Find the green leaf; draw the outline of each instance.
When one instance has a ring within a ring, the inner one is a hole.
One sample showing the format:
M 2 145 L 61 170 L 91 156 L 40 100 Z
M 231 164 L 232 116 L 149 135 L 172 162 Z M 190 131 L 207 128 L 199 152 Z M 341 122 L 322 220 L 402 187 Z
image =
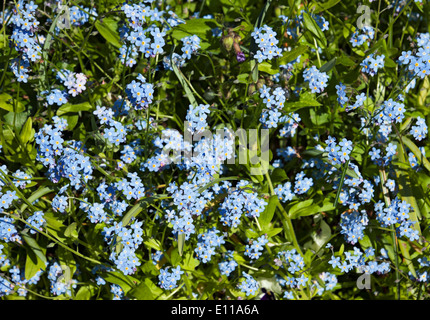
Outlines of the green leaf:
M 342 256 L 342 255 L 344 252 L 345 246 L 343 242 L 338 252 L 338 255 L 341 256 Z
M 236 251 L 234 251 L 233 254 L 233 258 L 238 264 L 242 264 L 246 263 L 246 260 Z
M 292 102 L 288 102 L 288 100 L 285 104 L 285 108 L 283 109 L 290 111 L 296 111 L 302 108 L 306 107 L 317 106 L 321 106 L 321 102 L 320 104 L 316 99 L 315 101 L 315 95 L 310 93 L 305 93 L 300 96 L 300 100 L 298 101 Z
M 259 283 L 260 288 L 264 288 L 268 291 L 266 292 L 271 292 L 275 293 L 279 295 L 282 294 L 282 289 L 276 277 L 269 278 L 265 277 L 258 277 L 254 279 Z
M 144 242 L 145 246 L 149 247 L 153 249 L 161 251 L 162 249 L 160 241 L 152 238 L 147 241 Z
M 187 252 L 184 257 L 182 265 L 182 269 L 192 271 L 194 271 L 196 267 L 200 264 L 200 261 L 198 260 L 193 257 L 193 253 Z
M 178 265 L 181 261 L 182 260 L 182 256 L 179 254 L 179 250 L 178 248 L 174 248 L 171 252 L 170 257 L 170 263 L 174 266 Z
M 155 298 L 154 297 L 151 290 L 145 282 L 142 282 L 135 288 L 129 291 L 128 296 L 131 296 L 139 300 L 152 300 Z
M 80 287 L 74 299 L 75 300 L 90 300 L 92 296 L 94 296 L 96 292 L 96 287 L 92 285 L 86 285 Z
M 2 49 L 6 47 L 8 45 L 9 41 L 9 36 L 0 32 L 0 49 Z M 3 24 L 3 28 L 4 27 L 7 25 Z
M 55 236 L 58 240 L 62 241 L 66 241 L 67 239 L 64 235 L 65 225 L 52 216 L 51 216 L 47 213 L 45 213 L 44 217 L 47 223 L 46 224 L 47 231 L 51 234 Z
M 208 188 L 222 181 L 228 180 L 226 181 L 235 180 L 240 180 L 240 178 L 238 177 L 232 176 L 230 177 L 226 177 L 218 178 L 212 181 L 206 185 L 198 189 L 198 192 L 201 193 Z
M 328 73 L 336 64 L 337 57 L 336 59 L 336 57 L 332 59 L 323 65 L 320 69 L 321 73 L 322 72 Z
M 256 83 L 258 80 L 259 75 L 258 64 L 256 60 L 254 59 L 253 58 L 250 62 L 251 71 L 252 79 L 253 83 Z
M 67 227 L 65 231 L 64 230 L 64 235 L 67 237 L 78 238 L 78 234 L 76 228 L 77 228 L 77 224 L 75 221 L 68 226 Z
M 418 217 L 422 218 L 421 217 L 420 210 L 412 188 L 412 185 L 410 176 L 406 170 L 399 168 L 395 169 L 398 179 L 399 193 L 402 200 L 404 200 L 411 205 L 413 209 L 409 214 L 409 218 L 413 223 L 412 228 L 418 231 L 421 236 L 421 230 Z M 407 161 L 401 144 L 398 144 L 397 151 L 398 149 L 398 157 L 400 163 L 407 163 Z
M 28 200 L 29 203 L 32 203 L 43 196 L 54 191 L 54 190 L 48 187 L 40 187 L 40 188 L 30 195 L 27 200 Z M 20 209 L 21 213 L 22 212 L 29 206 L 25 203 L 24 202 Z
M 45 269 L 46 267 L 45 263 L 36 255 L 31 253 L 28 253 L 26 258 L 25 269 L 25 274 L 24 274 L 26 279 L 29 280 L 34 276 L 35 276 L 38 271 L 41 270 Z
M 316 14 L 325 11 L 334 6 L 341 1 L 339 0 L 329 0 L 325 2 L 316 1 L 310 2 L 312 3 L 308 6 L 311 8 L 314 8 L 313 11 Z
M 6 93 L 2 93 L 1 95 L 0 93 L 0 108 L 1 108 L 10 112 L 14 112 L 14 98 L 10 95 Z M 25 107 L 24 106 L 21 102 L 17 102 L 16 105 L 16 113 L 20 113 L 20 112 L 24 111 Z
M 273 75 L 279 73 L 279 68 L 274 68 L 272 64 L 266 61 L 263 62 L 258 64 L 258 69 L 259 71 L 267 73 Z
M 67 121 L 67 130 L 72 131 L 75 127 L 77 124 L 79 119 L 79 115 L 68 115 L 60 117 L 63 118 Z
M 343 54 L 342 56 L 337 58 L 336 63 L 344 66 L 351 67 L 355 66 L 356 64 L 350 57 Z
M 182 72 L 181 72 L 173 61 L 170 62 L 172 63 L 170 63 L 180 83 L 184 89 L 187 96 L 190 102 L 190 104 L 196 107 L 198 104 L 186 80 Z
M 268 238 L 270 238 L 278 234 L 284 230 L 283 228 L 274 228 L 270 230 L 265 232 L 263 230 L 264 234 L 266 234 Z
M 321 215 L 317 216 L 316 215 L 315 222 L 316 222 L 320 221 L 319 228 L 318 230 L 311 233 L 311 237 L 313 241 L 313 242 L 309 247 L 315 251 L 319 251 L 330 239 L 332 235 L 330 226 L 322 219 Z
M 22 142 L 25 144 L 33 137 L 34 137 L 35 132 L 32 127 L 32 119 L 30 116 L 25 123 L 21 130 L 20 137 Z
M 105 40 L 114 46 L 118 48 L 122 47 L 120 40 L 119 34 L 116 29 L 115 26 L 116 26 L 115 21 L 109 18 L 104 18 L 102 23 L 98 20 L 96 21 L 95 26 L 96 28 Z
M 182 255 L 185 242 L 185 234 L 183 233 L 179 233 L 178 236 L 178 252 L 181 257 Z
M 409 270 L 416 279 L 417 275 L 417 274 L 415 269 L 413 265 L 413 262 L 411 258 L 409 253 L 409 249 L 410 247 L 408 243 L 404 241 L 399 239 L 399 246 L 403 256 L 405 262 L 408 267 Z
M 248 83 L 249 75 L 248 73 L 242 73 L 237 76 L 237 81 L 238 79 L 239 83 L 247 84 Z
M 179 40 L 185 37 L 193 35 L 197 35 L 201 40 L 201 49 L 203 50 L 207 49 L 210 45 L 207 40 L 212 37 L 212 29 L 220 26 L 215 19 L 206 19 L 201 18 L 197 19 L 193 19 L 187 20 L 185 24 L 180 24 L 172 28 L 172 34 L 171 32 L 173 38 Z
M 391 59 L 387 57 L 385 57 L 384 64 L 385 67 L 390 68 L 396 68 L 397 66 L 397 64 Z
M 430 163 L 426 157 L 422 155 L 421 151 L 420 150 L 415 144 L 415 143 L 408 138 L 404 136 L 402 136 L 402 141 L 412 152 L 415 156 L 417 160 L 421 162 L 424 167 L 430 172 Z
M 307 46 L 301 45 L 289 51 L 284 52 L 282 57 L 278 58 L 278 61 L 279 65 L 283 65 L 288 63 L 296 59 L 307 51 L 309 47 Z
M 287 174 L 286 174 L 284 169 L 280 168 L 275 168 L 271 175 L 271 180 L 273 184 L 279 183 L 284 181 L 285 180 L 289 179 L 288 178 Z
M 303 19 L 304 27 L 308 30 L 319 40 L 320 40 L 320 44 L 324 47 L 325 47 L 327 41 L 321 29 L 316 22 L 308 13 L 304 12 L 303 13 Z
M 260 225 L 263 230 L 269 229 L 268 228 L 271 221 L 272 221 L 278 201 L 278 196 L 274 195 L 269 198 L 269 201 L 265 209 L 260 215 L 258 219 Z
M 72 253 L 61 246 L 60 245 L 57 249 L 57 257 L 59 261 L 60 266 L 62 269 L 62 281 L 64 281 L 66 285 L 69 285 L 72 279 L 77 267 L 76 262 Z
M 123 227 L 124 226 L 126 226 L 132 218 L 137 216 L 143 209 L 142 202 L 138 202 L 125 214 L 122 220 Z M 145 198 L 144 200 L 146 200 Z
M 127 294 L 130 290 L 134 288 L 136 284 L 140 283 L 137 279 L 129 275 L 125 276 L 122 272 L 114 271 L 110 271 L 104 276 L 104 280 L 110 283 L 116 284 L 121 287 L 125 294 Z
M 331 200 L 329 199 L 324 200 L 320 205 L 315 203 L 313 199 L 303 201 L 299 202 L 291 207 L 289 211 L 289 214 L 291 219 L 295 219 L 300 217 L 312 215 L 322 212 L 330 211 L 335 209 Z
M 93 108 L 89 102 L 84 102 L 82 103 L 73 105 L 68 103 L 67 103 L 60 107 L 57 111 L 57 116 L 60 116 L 67 113 L 72 112 L 70 113 L 84 111 L 89 111 L 93 109 Z
M 26 279 L 28 280 L 34 276 L 38 270 L 46 268 L 46 264 L 47 260 L 45 255 L 45 251 L 39 246 L 35 239 L 30 236 L 30 235 L 26 233 L 22 233 L 21 235 L 27 245 L 27 254 L 25 274 Z

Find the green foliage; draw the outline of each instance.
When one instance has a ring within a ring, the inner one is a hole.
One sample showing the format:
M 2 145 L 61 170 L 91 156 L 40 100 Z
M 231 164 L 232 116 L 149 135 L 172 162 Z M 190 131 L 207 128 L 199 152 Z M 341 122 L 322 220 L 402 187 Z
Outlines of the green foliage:
M 11 69 L 23 57 L 13 40 L 13 23 L 5 24 L 0 31 L 0 199 L 8 190 L 18 196 L 8 208 L 1 207 L 0 218 L 11 218 L 21 241 L 0 241 L 0 255 L 10 260 L 10 265 L 0 264 L 2 275 L 9 281 L 11 268 L 18 265 L 27 281 L 44 271 L 39 282 L 22 286 L 28 289 L 26 299 L 49 299 L 104 300 L 115 298 L 112 287 L 119 286 L 124 297 L 137 300 L 190 299 L 260 299 L 261 291 L 249 297 L 237 288 L 246 272 L 253 276 L 261 286 L 282 300 L 287 291 L 296 299 L 429 299 L 428 282 L 413 279 L 424 275 L 423 259 L 428 258 L 430 203 L 430 170 L 428 137 L 417 141 L 410 132 L 418 117 L 430 121 L 430 77 L 415 77 L 415 87 L 407 88 L 412 82 L 399 60 L 403 51 L 415 50 L 417 36 L 428 32 L 430 3 L 412 1 L 391 7 L 389 2 L 364 1 L 370 8 L 375 37 L 356 47 L 349 41 L 358 28 L 357 1 L 274 1 L 253 0 L 159 1 L 165 16 L 159 21 L 147 19 L 146 28 L 154 22 L 165 34 L 163 52 L 148 57 L 141 51 L 131 56 L 136 63 L 131 66 L 120 61 L 124 44 L 129 55 L 130 41 L 123 37 L 124 28 L 130 21 L 121 9 L 123 2 L 108 0 L 96 4 L 97 16 L 88 11 L 88 22 L 68 28 L 56 28 L 60 15 L 37 0 L 40 23 L 36 33 L 45 37 L 36 63 L 31 61 L 28 82 L 19 82 Z M 242 146 L 237 136 L 232 146 L 237 157 L 200 183 L 193 178 L 194 173 L 174 164 L 164 164 L 156 171 L 141 168 L 160 152 L 155 146 L 167 128 L 186 135 L 185 121 L 190 106 L 207 105 L 210 111 L 207 120 L 211 129 L 251 130 L 264 128 L 261 116 L 268 109 L 259 89 L 276 87 L 285 90 L 287 99 L 277 110 L 281 116 L 297 115 L 300 120 L 295 122 L 296 134 L 282 134 L 283 124 L 269 128 L 270 164 L 266 173 L 261 163 L 251 163 L 252 146 Z M 109 243 L 104 238 L 108 221 L 91 222 L 84 206 L 102 202 L 99 186 L 116 184 L 137 171 L 145 190 L 142 197 L 129 199 L 116 190 L 115 198 L 126 201 L 126 210 L 120 215 L 105 207 L 113 221 L 129 228 L 137 221 L 142 221 L 142 242 L 135 252 L 139 264 L 131 274 L 124 274 L 109 255 L 123 251 L 122 237 L 115 235 Z M 77 151 L 86 156 L 94 172 L 88 180 L 81 179 L 82 189 L 73 189 L 67 176 L 50 176 L 51 172 L 43 163 L 37 133 L 47 126 L 52 126 L 57 116 L 67 121 L 63 134 L 65 147 L 72 140 L 83 142 Z M 198 195 L 210 192 L 209 200 L 192 220 L 195 231 L 189 236 L 172 232 L 175 222 L 167 219 L 168 209 L 178 205 L 169 189 L 171 182 L 180 185 L 198 183 Z M 373 261 L 386 262 L 391 270 L 384 275 L 372 274 L 372 290 L 360 290 L 355 283 L 361 272 L 355 268 L 348 273 L 332 267 L 330 259 L 353 253 L 355 248 L 362 250 L 376 249 Z M 386 209 L 396 198 L 410 205 L 409 219 L 419 238 L 411 240 L 395 231 L 401 225 L 382 226 L 374 205 L 380 201 Z M 265 207 L 255 218 L 242 211 L 239 225 L 231 226 L 221 221 L 225 200 L 234 193 L 255 194 Z M 67 70 L 85 75 L 87 89 L 60 105 L 47 103 L 47 92 L 53 89 L 68 90 L 57 76 Z M 374 119 L 389 98 L 400 102 L 399 95 L 404 97 L 405 119 L 390 124 L 389 140 L 380 139 L 379 127 L 360 119 Z M 258 44 L 250 33 L 266 25 L 274 29 L 282 51 L 280 56 L 258 62 Z M 107 141 L 106 124 L 101 124 L 95 113 L 101 105 L 119 111 L 115 118 L 127 131 L 127 142 L 118 144 Z M 290 288 L 282 283 L 293 275 L 285 265 L 280 266 L 280 254 L 291 249 L 303 259 L 306 286 Z M 370 181 L 374 187 L 371 199 L 354 209 L 345 204 L 342 192 L 349 190 L 353 179 Z M 154 89 L 151 103 L 146 108 L 137 108 L 130 102 L 128 85 L 141 74 Z M 225 241 L 207 263 L 197 256 L 199 236 L 214 227 Z M 334 164 L 326 148 L 328 137 L 353 141 L 350 160 Z M 362 213 L 367 220 L 362 236 L 354 243 L 345 240 L 343 222 L 355 211 Z M 195 35 L 200 39 L 200 49 L 181 65 L 174 63 L 173 54 L 182 54 L 183 38 Z M 184 273 L 173 290 L 162 289 L 159 282 L 160 270 L 178 265 Z M 319 93 L 312 91 L 302 73 L 313 66 L 328 76 L 327 86 Z M 363 105 L 349 112 L 339 104 L 336 85 L 346 84 L 346 94 L 352 105 L 359 94 L 364 94 Z M 385 150 L 388 140 L 397 146 L 390 162 L 379 166 L 371 158 L 372 147 Z M 52 293 L 48 271 L 56 261 L 61 271 L 60 281 L 70 290 L 57 296 Z M 384 66 L 373 76 L 362 70 L 361 62 L 371 54 L 384 56 Z M 244 253 L 260 237 L 267 239 L 262 256 L 254 260 Z M 313 184 L 305 193 L 293 192 L 299 172 L 313 179 Z M 334 274 L 339 282 L 319 295 L 317 285 L 324 286 L 321 274 Z M 229 258 L 229 252 L 238 267 L 228 276 L 221 272 L 219 263 Z M 41 231 L 31 228 L 27 220 L 40 210 L 45 220 Z M 289 182 L 293 188 L 292 200 L 280 199 L 276 190 Z M 131 162 L 123 161 L 124 145 L 138 144 Z M 52 206 L 58 194 L 67 197 L 64 213 Z M 388 176 L 396 181 L 396 191 L 388 191 L 386 184 Z M 170 9 L 183 23 L 169 25 Z M 88 8 L 94 3 L 69 1 L 69 5 Z M 318 23 L 321 16 L 330 24 L 324 32 Z M 18 169 L 30 177 L 22 187 Z M 14 292 L 0 299 L 20 299 L 18 293 Z M 4 5 L 10 11 L 16 6 L 13 0 Z M 216 194 L 214 187 L 229 186 L 222 192 Z M 96 274 L 101 276 L 106 284 L 97 283 Z M 413 154 L 418 168 L 410 166 Z M 287 160 L 286 150 L 293 151 Z M 162 255 L 155 261 L 154 253 Z

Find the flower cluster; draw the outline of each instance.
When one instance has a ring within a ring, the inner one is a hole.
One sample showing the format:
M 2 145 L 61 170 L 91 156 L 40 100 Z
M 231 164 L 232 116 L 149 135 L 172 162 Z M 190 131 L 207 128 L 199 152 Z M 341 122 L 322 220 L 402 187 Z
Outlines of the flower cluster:
M 360 30 L 363 32 L 355 31 L 351 37 L 350 41 L 353 47 L 362 46 L 365 42 L 369 42 L 374 39 L 375 34 L 374 29 L 370 26 L 365 26 Z
M 246 294 L 246 296 L 254 295 L 258 293 L 259 285 L 257 281 L 250 275 L 245 272 L 242 272 L 242 276 L 245 277 L 245 281 L 244 279 L 238 286 L 239 289 Z
M 328 145 L 325 149 L 325 150 L 328 154 L 328 160 L 333 164 L 341 164 L 347 162 L 350 158 L 350 154 L 353 148 L 352 143 L 352 142 L 344 138 L 337 146 L 336 142 L 336 138 L 329 136 L 327 140 L 324 142 Z
M 185 182 L 179 188 L 175 183 L 171 183 L 167 189 L 167 191 L 173 196 L 173 203 L 176 207 L 177 211 L 172 209 L 165 211 L 167 212 L 166 217 L 167 221 L 173 225 L 173 234 L 185 234 L 187 240 L 195 231 L 195 227 L 193 223 L 193 214 L 198 216 L 202 214 L 206 204 L 210 200 L 212 193 L 206 189 L 201 195 L 198 191 L 198 186 Z
M 261 199 L 254 193 L 250 193 L 240 190 L 238 190 L 229 194 L 220 207 L 219 211 L 221 215 L 220 220 L 223 224 L 232 227 L 237 227 L 240 223 L 241 217 L 244 212 L 247 217 L 255 218 L 253 217 L 260 217 L 259 216 L 264 210 L 267 204 L 265 200 Z
M 160 270 L 160 275 L 158 276 L 159 282 L 160 287 L 167 290 L 171 290 L 177 287 L 177 282 L 181 279 L 181 275 L 185 272 L 181 270 L 180 266 L 175 267 L 177 268 L 167 267 L 165 268 Z
M 160 171 L 162 169 L 172 162 L 177 163 L 182 160 L 182 151 L 184 150 L 191 151 L 191 144 L 188 142 L 184 142 L 183 137 L 178 131 L 169 129 L 165 129 L 160 136 L 157 137 L 153 142 L 153 143 L 159 150 L 156 151 L 156 155 L 147 159 L 147 161 L 141 164 L 141 170 L 143 171 L 148 170 L 154 172 Z M 173 149 L 173 155 L 169 156 L 168 155 Z
M 66 148 L 63 144 L 64 140 L 62 137 L 63 131 L 67 125 L 66 120 L 58 117 L 54 117 L 54 127 L 47 125 L 40 129 L 36 134 L 36 142 L 38 146 L 38 150 L 36 159 L 41 162 L 44 166 L 48 168 L 47 174 L 52 182 L 57 183 L 63 178 L 69 180 L 71 185 L 78 191 L 82 186 L 82 180 L 87 183 L 92 176 L 93 169 L 89 157 L 83 155 L 84 151 L 84 146 L 79 142 L 72 140 L 68 141 Z
M 41 231 L 43 231 L 42 225 L 43 227 L 46 223 L 46 221 L 44 218 L 44 213 L 41 211 L 35 211 L 33 215 L 28 218 L 27 221 L 32 227 Z M 33 229 L 30 229 L 30 233 L 34 234 L 38 232 Z
M 42 45 L 45 39 L 41 35 L 37 36 L 39 22 L 36 18 L 36 10 L 38 6 L 31 1 L 15 9 L 10 21 L 12 22 L 14 29 L 11 38 L 13 42 L 13 47 L 22 54 L 18 57 L 12 60 L 10 67 L 12 71 L 17 79 L 17 81 L 27 83 L 29 75 L 28 74 L 30 65 L 30 61 L 35 62 L 41 59 Z
M 342 214 L 341 222 L 340 225 L 341 229 L 340 233 L 344 235 L 346 241 L 352 244 L 356 244 L 358 241 L 364 237 L 364 230 L 368 223 L 368 219 L 367 214 L 365 210 L 359 212 L 355 210 L 347 211 Z
M 319 15 L 311 14 L 312 17 L 320 28 L 322 30 L 320 31 L 325 31 L 329 30 L 329 23 L 323 16 Z
M 145 189 L 142 181 L 140 177 L 136 173 L 128 172 L 127 177 L 131 180 L 129 181 L 125 178 L 115 183 L 115 189 L 122 192 L 122 193 L 127 200 L 133 199 L 138 200 L 144 196 Z
M 323 287 L 316 281 L 315 280 L 313 284 L 317 290 L 317 295 L 322 295 L 325 291 L 329 291 L 333 290 L 336 285 L 338 284 L 338 281 L 337 276 L 328 272 L 324 272 L 319 275 L 320 279 L 324 282 L 324 287 Z
M 293 137 L 295 134 L 300 121 L 301 121 L 300 116 L 296 113 L 291 113 L 284 115 L 281 114 L 287 99 L 287 92 L 283 88 L 279 87 L 274 88 L 272 92 L 270 88 L 263 85 L 259 91 L 260 93 L 260 97 L 267 108 L 262 111 L 260 118 L 260 122 L 263 124 L 265 128 L 276 128 L 280 124 L 284 123 L 284 127 L 280 130 L 280 135 L 284 137 Z
M 184 61 L 191 59 L 191 55 L 196 53 L 199 48 L 200 50 L 200 41 L 201 41 L 199 37 L 195 35 L 185 37 L 180 40 L 184 44 L 181 48 L 182 53 L 181 58 Z
M 161 260 L 163 255 L 162 251 L 158 250 L 157 251 L 151 254 L 152 262 L 154 265 L 158 264 L 160 260 Z
M 251 241 L 251 243 L 246 245 L 245 248 L 245 253 L 243 253 L 251 259 L 255 259 L 256 260 L 261 256 L 264 249 L 264 246 L 268 243 L 268 239 L 264 234 L 257 239 Z
M 282 185 L 278 185 L 274 190 L 280 201 L 284 202 L 292 200 L 294 196 L 294 194 L 292 191 L 292 186 L 291 182 L 288 181 Z
M 11 279 L 14 284 L 14 287 L 17 288 L 17 292 L 19 296 L 26 296 L 28 292 L 25 287 L 26 285 L 37 284 L 39 281 L 41 276 L 44 271 L 41 269 L 38 270 L 34 276 L 29 279 L 26 279 L 24 274 L 24 270 L 19 269 L 17 266 L 12 267 L 9 271 L 11 275 Z
M 323 92 L 327 85 L 328 77 L 328 75 L 324 72 L 319 71 L 315 66 L 306 69 L 303 73 L 304 80 L 309 83 L 309 89 L 310 87 L 312 93 L 319 93 Z
M 49 91 L 43 91 L 42 94 L 45 95 L 47 102 L 48 105 L 52 105 L 56 104 L 56 105 L 60 106 L 67 103 L 68 102 L 67 95 L 66 93 L 58 89 L 53 89 Z
M 210 112 L 209 107 L 209 105 L 205 105 L 201 104 L 197 106 L 189 105 L 189 109 L 188 109 L 186 117 L 187 125 L 187 130 L 189 130 L 192 134 L 197 133 L 203 132 L 205 129 L 207 125 L 207 117 Z
M 362 67 L 361 71 L 370 75 L 373 76 L 377 73 L 378 70 L 384 67 L 384 63 L 385 55 L 381 55 L 377 56 L 374 59 L 374 54 L 371 54 L 365 58 L 360 65 Z
M 425 119 L 421 118 L 422 117 L 417 117 L 417 120 L 416 125 L 411 128 L 410 132 L 414 137 L 415 139 L 420 141 L 427 136 L 428 130 L 428 128 L 426 124 Z
M 142 236 L 143 232 L 142 226 L 143 222 L 134 221 L 129 227 L 123 226 L 122 222 L 115 222 L 111 227 L 106 226 L 103 230 L 102 234 L 103 234 L 106 242 L 114 248 L 120 244 L 122 248 L 118 254 L 116 249 L 112 250 L 110 256 L 110 260 L 114 262 L 117 268 L 125 275 L 129 275 L 135 273 L 138 267 L 141 263 L 136 255 L 136 251 L 143 242 Z
M 204 263 L 206 263 L 211 260 L 212 256 L 216 254 L 215 249 L 225 243 L 222 236 L 218 236 L 219 230 L 213 228 L 204 233 L 198 235 L 198 241 L 197 246 L 194 251 L 195 251 L 197 259 L 198 259 Z
M 97 106 L 96 110 L 92 113 L 98 117 L 101 125 L 106 124 L 103 130 L 103 136 L 111 143 L 117 146 L 126 141 L 127 131 L 126 127 L 120 122 L 113 119 L 113 111 L 104 107 Z
M 296 131 L 299 126 L 301 119 L 298 113 L 289 113 L 285 118 L 281 116 L 281 121 L 287 118 L 285 122 L 284 127 L 279 131 L 279 135 L 282 137 L 294 137 L 296 133 Z
M 0 267 L 8 266 L 10 265 L 10 261 L 7 257 L 6 254 L 3 253 L 4 245 L 0 244 Z M 3 239 L 2 237 L 1 239 Z
M 251 35 L 259 49 L 255 53 L 255 59 L 260 63 L 266 60 L 270 60 L 275 57 L 282 56 L 282 49 L 276 45 L 280 42 L 276 38 L 276 33 L 270 26 L 264 25 L 259 28 L 255 28 Z
M 234 260 L 233 256 L 233 252 L 235 251 L 229 250 L 225 253 L 225 257 L 223 261 L 222 261 L 218 264 L 219 268 L 220 271 L 222 275 L 226 275 L 227 277 L 235 270 L 238 265 L 238 263 Z
M 15 173 L 14 173 L 11 175 L 15 178 L 11 181 L 15 184 L 14 185 L 22 189 L 25 189 L 27 185 L 31 183 L 31 180 L 32 176 L 18 169 Z
M 356 268 L 362 273 L 371 274 L 375 273 L 382 274 L 387 274 L 390 270 L 390 263 L 383 261 L 378 263 L 375 258 L 375 250 L 371 247 L 367 248 L 364 254 L 358 247 L 354 247 L 354 251 L 347 251 L 341 256 L 335 257 L 333 254 L 329 263 L 334 269 L 338 268 L 343 273 L 347 273 L 352 270 Z M 370 259 L 373 257 L 375 259 Z
M 0 239 L 1 239 L 6 242 L 13 242 L 15 241 L 21 243 L 22 241 L 14 224 L 13 225 L 14 219 L 6 217 L 1 217 L 0 220 Z
M 340 84 L 335 86 L 337 95 L 337 100 L 343 109 L 345 107 L 349 100 L 349 98 L 348 98 L 345 90 L 346 88 L 346 86 L 341 83 L 338 83 Z
M 146 82 L 146 79 L 140 73 L 137 78 L 138 81 L 134 80 L 126 86 L 126 90 L 125 91 L 129 100 L 134 108 L 134 109 L 139 110 L 148 108 L 149 104 L 152 103 L 153 96 L 154 90 L 152 84 Z
M 49 267 L 47 271 L 48 278 L 50 281 L 50 290 L 52 294 L 58 296 L 64 294 L 71 297 L 71 289 L 77 287 L 77 281 L 74 279 L 66 279 L 66 274 L 71 272 L 67 265 L 64 271 L 61 266 L 57 262 L 53 262 Z M 70 273 L 69 277 L 73 276 Z
M 399 237 L 405 236 L 407 238 L 411 241 L 418 240 L 419 236 L 418 231 L 414 226 L 414 222 L 409 219 L 409 214 L 412 208 L 410 204 L 405 201 L 406 200 L 401 201 L 396 197 L 390 204 L 389 206 L 384 208 L 384 203 L 380 201 L 375 204 L 375 210 L 377 218 L 380 224 L 384 227 L 388 227 L 392 225 L 397 225 L 396 230 Z
M 57 77 L 64 85 L 67 89 L 69 94 L 73 97 L 75 97 L 86 89 L 85 85 L 87 81 L 87 80 L 86 76 L 82 73 L 76 73 L 69 70 L 63 69 L 57 73 Z M 47 102 L 51 101 L 50 97 Z
M 352 177 L 345 175 L 345 177 L 339 197 L 339 204 L 346 206 L 352 210 L 357 210 L 361 204 L 371 203 L 370 202 L 373 197 L 374 193 L 374 189 L 372 184 L 369 180 L 363 179 L 361 175 L 358 176 L 358 178 Z M 336 183 L 336 189 L 338 183 Z
M 369 155 L 371 156 L 371 159 L 376 165 L 381 166 L 385 166 L 389 163 L 390 163 L 392 158 L 396 153 L 397 145 L 393 144 L 394 143 L 389 143 L 386 148 L 385 151 L 385 156 L 381 156 L 381 150 L 374 147 L 369 151 Z
M 297 253 L 296 249 L 292 249 L 285 251 L 285 250 L 277 252 L 277 257 L 278 261 L 282 262 L 280 265 L 284 268 L 288 270 L 289 273 L 294 274 L 304 269 L 305 265 L 303 257 L 298 253 Z M 294 281 L 291 283 L 293 284 L 296 282 Z
M 313 184 L 313 178 L 310 178 L 306 177 L 304 172 L 302 171 L 296 175 L 295 180 L 294 192 L 299 195 L 302 194 L 307 193 L 312 186 Z
M 402 65 L 406 66 L 408 70 L 414 74 L 415 76 L 419 76 L 421 79 L 430 74 L 430 63 L 429 59 L 430 35 L 429 33 L 421 33 L 417 38 L 418 50 L 414 53 L 411 51 L 403 51 L 401 55 L 398 60 Z
M 164 51 L 165 42 L 164 37 L 167 34 L 155 24 L 160 21 L 164 13 L 156 8 L 152 9 L 148 4 L 148 6 L 142 3 L 138 4 L 132 4 L 124 3 L 121 8 L 127 18 L 126 22 L 128 26 L 124 26 L 121 30 L 120 35 L 124 43 L 120 49 L 120 56 L 121 62 L 126 64 L 126 66 L 132 67 L 137 63 L 136 59 L 140 52 L 147 58 L 154 57 L 158 54 L 162 54 Z
M 88 8 L 75 6 L 71 6 L 69 10 L 69 20 L 73 26 L 78 27 L 83 25 L 89 21 L 90 15 L 94 17 L 97 17 L 97 13 L 96 8 Z
M 305 262 L 302 256 L 294 249 L 289 250 L 285 250 L 279 251 L 275 260 L 275 263 L 282 268 L 287 270 L 289 274 L 286 278 L 278 278 L 278 282 L 283 286 L 288 287 L 293 290 L 286 290 L 284 293 L 284 298 L 290 299 L 294 299 L 293 291 L 297 288 L 303 288 L 307 287 L 310 279 L 309 278 L 304 270 L 305 268 Z M 326 287 L 326 290 L 331 290 L 331 287 Z
M 429 272 L 430 262 L 427 257 L 421 257 L 423 258 L 418 258 L 417 260 L 419 264 L 420 269 L 415 273 L 417 273 L 417 277 L 415 278 L 409 271 L 409 275 L 411 279 L 417 281 L 422 282 L 427 284 L 430 279 L 430 274 L 429 276 L 430 270 Z

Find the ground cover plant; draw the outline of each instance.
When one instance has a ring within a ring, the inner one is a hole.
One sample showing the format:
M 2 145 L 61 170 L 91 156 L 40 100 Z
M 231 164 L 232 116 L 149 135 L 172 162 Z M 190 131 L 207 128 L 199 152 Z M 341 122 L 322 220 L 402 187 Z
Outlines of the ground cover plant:
M 341 299 L 428 299 L 429 262 L 430 173 L 428 129 L 430 98 L 430 4 L 426 1 L 298 1 L 252 0 L 138 1 L 3 1 L 0 20 L 0 299 L 154 300 Z

